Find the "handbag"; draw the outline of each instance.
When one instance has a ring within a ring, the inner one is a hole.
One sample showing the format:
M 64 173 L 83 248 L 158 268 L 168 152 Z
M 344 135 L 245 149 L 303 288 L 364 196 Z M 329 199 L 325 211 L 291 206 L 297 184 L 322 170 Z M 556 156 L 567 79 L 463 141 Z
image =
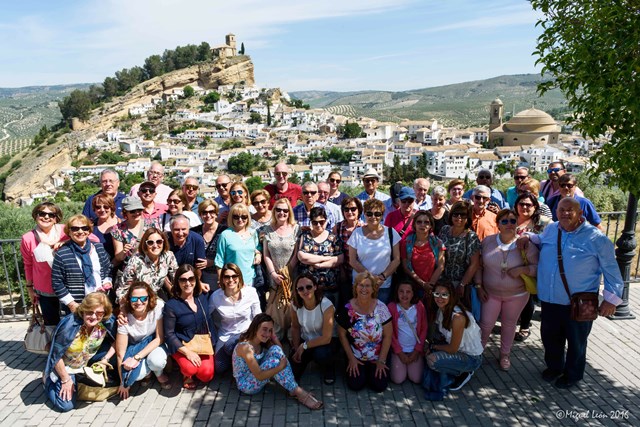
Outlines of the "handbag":
M 537 294 L 537 278 L 525 274 L 521 274 L 520 277 L 523 281 L 527 292 L 533 295 Z M 525 250 L 522 250 L 521 253 L 522 259 L 525 266 L 529 265 Z
M 88 367 L 82 368 L 82 372 L 77 375 L 77 399 L 81 401 L 103 401 L 112 397 L 118 393 L 118 385 L 108 378 L 107 369 L 113 370 L 113 366 L 108 363 L 95 363 Z
M 207 327 L 207 334 L 195 334 L 192 340 L 188 342 L 183 341 L 183 345 L 192 351 L 199 355 L 214 355 L 214 352 L 211 339 L 208 323 L 206 319 L 206 314 L 199 299 L 197 301 L 205 318 L 205 322 Z
M 28 329 L 25 335 L 24 342 L 25 350 L 31 353 L 44 355 L 48 355 L 50 350 L 52 335 L 50 328 L 45 326 L 43 317 L 39 305 L 36 303 L 33 308 L 33 312 Z
M 106 387 L 94 386 L 82 383 L 77 383 L 77 400 L 82 401 L 98 402 L 107 400 L 112 397 L 118 394 L 118 386 L 112 386 Z
M 572 294 L 570 293 L 564 269 L 561 248 L 561 231 L 558 227 L 558 240 L 557 244 L 559 271 L 566 292 L 570 299 L 570 319 L 576 321 L 592 321 L 597 319 L 598 315 L 599 301 L 597 292 L 580 292 Z

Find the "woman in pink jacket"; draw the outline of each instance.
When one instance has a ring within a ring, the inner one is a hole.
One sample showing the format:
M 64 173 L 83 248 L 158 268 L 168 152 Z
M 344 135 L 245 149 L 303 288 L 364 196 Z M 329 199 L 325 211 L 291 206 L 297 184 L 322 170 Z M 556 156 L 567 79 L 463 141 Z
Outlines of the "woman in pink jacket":
M 412 283 L 404 282 L 398 285 L 394 301 L 390 302 L 388 307 L 392 317 L 392 326 L 393 330 L 391 347 L 392 351 L 390 377 L 394 383 L 399 384 L 403 382 L 408 378 L 415 383 L 421 383 L 423 378 L 424 362 L 424 345 L 427 334 L 427 321 L 425 307 L 419 299 L 416 288 Z

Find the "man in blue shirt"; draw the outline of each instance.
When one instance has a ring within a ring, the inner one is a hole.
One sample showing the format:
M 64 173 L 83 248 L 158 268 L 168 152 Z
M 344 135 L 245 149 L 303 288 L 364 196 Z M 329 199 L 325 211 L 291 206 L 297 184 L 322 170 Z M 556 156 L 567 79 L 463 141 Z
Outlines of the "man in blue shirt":
M 204 239 L 198 234 L 190 230 L 189 225 L 189 219 L 185 216 L 181 214 L 176 214 L 171 218 L 170 223 L 171 233 L 168 234 L 169 247 L 174 254 L 178 265 L 189 264 L 195 267 L 199 274 L 207 265 Z M 209 290 L 208 284 L 201 283 L 204 293 Z
M 105 169 L 101 172 L 100 181 L 101 190 L 88 198 L 85 203 L 82 214 L 89 218 L 92 222 L 98 217 L 92 209 L 92 202 L 94 197 L 99 194 L 105 194 L 114 198 L 116 209 L 115 215 L 124 220 L 122 213 L 122 200 L 127 196 L 123 193 L 118 191 L 120 181 L 118 173 L 112 169 Z
M 331 231 L 336 222 L 336 219 L 332 212 L 325 207 L 322 203 L 317 202 L 319 196 L 318 193 L 318 188 L 316 184 L 312 182 L 305 182 L 302 187 L 302 199 L 303 203 L 299 204 L 293 208 L 294 218 L 301 227 L 310 227 L 310 219 L 309 214 L 312 207 L 320 207 L 326 210 L 327 220 L 326 229 Z
M 529 169 L 526 167 L 519 167 L 515 169 L 513 178 L 514 178 L 515 185 L 508 188 L 506 195 L 506 200 L 509 206 L 515 206 L 515 202 L 519 194 L 517 190 L 521 183 L 529 178 Z
M 557 210 L 558 222 L 548 225 L 541 235 L 532 234 L 521 237 L 525 246 L 528 240 L 541 246 L 537 275 L 538 293 L 542 308 L 541 323 L 541 335 L 545 353 L 545 361 L 547 368 L 542 372 L 543 379 L 550 382 L 557 378 L 555 385 L 559 388 L 570 388 L 582 380 L 585 368 L 588 337 L 592 326 L 592 321 L 582 322 L 571 320 L 571 311 L 570 298 L 566 291 L 559 272 L 558 253 L 558 235 L 560 231 L 562 260 L 570 293 L 583 292 L 598 292 L 602 275 L 604 278 L 603 300 L 599 307 L 599 316 L 610 316 L 614 314 L 616 306 L 622 302 L 623 280 L 615 258 L 613 244 L 608 237 L 586 221 L 578 201 L 572 198 L 565 198 L 559 202 Z M 565 342 L 567 349 L 565 357 Z
M 557 208 L 559 201 L 565 198 L 572 198 L 578 201 L 584 217 L 590 224 L 602 230 L 601 219 L 598 214 L 594 205 L 589 199 L 576 195 L 577 184 L 577 180 L 573 174 L 564 174 L 558 179 L 559 190 L 559 194 L 548 199 L 547 203 L 552 213 L 552 218 L 554 221 L 558 221 L 557 212 Z

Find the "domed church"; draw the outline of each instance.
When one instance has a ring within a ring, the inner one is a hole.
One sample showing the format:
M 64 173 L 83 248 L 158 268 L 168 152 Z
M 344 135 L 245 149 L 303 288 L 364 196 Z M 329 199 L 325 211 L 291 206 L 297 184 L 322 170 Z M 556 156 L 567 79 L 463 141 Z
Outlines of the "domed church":
M 534 108 L 527 109 L 518 113 L 505 123 L 502 122 L 503 112 L 503 102 L 499 99 L 495 99 L 490 106 L 490 116 L 488 146 L 491 148 L 498 146 L 510 146 L 533 145 L 542 146 L 548 144 L 553 144 L 558 143 L 561 128 L 556 122 L 548 113 Z

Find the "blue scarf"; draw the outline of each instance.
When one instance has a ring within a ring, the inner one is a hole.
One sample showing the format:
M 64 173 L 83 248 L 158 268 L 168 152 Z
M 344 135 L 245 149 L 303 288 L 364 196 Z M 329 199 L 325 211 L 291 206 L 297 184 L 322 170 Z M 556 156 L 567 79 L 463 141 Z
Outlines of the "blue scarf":
M 89 287 L 90 289 L 94 289 L 97 287 L 93 273 L 93 267 L 90 255 L 92 245 L 89 240 L 86 241 L 83 249 L 76 243 L 72 240 L 69 241 L 71 251 L 73 252 L 75 256 L 80 258 L 82 266 L 81 267 L 85 282 L 85 286 Z

